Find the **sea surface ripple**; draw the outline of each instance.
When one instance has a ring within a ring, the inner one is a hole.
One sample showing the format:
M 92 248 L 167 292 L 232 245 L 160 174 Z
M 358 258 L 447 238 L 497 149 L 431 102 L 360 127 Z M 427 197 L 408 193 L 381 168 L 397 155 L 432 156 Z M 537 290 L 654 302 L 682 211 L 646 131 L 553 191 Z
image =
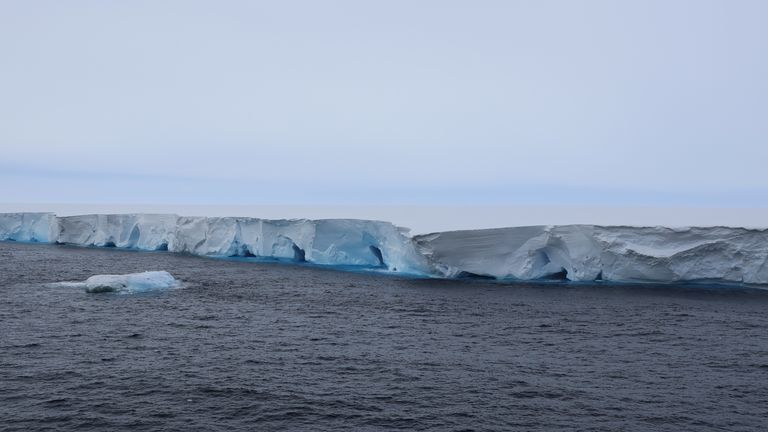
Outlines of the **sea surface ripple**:
M 207 259 L 181 255 L 0 242 L 0 430 L 177 430 L 181 431 L 278 430 L 425 430 L 444 431 L 549 430 L 765 431 L 768 410 L 768 293 L 754 290 L 657 287 L 538 285 L 412 279 L 339 272 L 307 267 Z M 95 274 L 129 273 L 165 269 L 187 284 L 184 289 L 128 295 L 88 293 L 49 283 L 84 279 Z

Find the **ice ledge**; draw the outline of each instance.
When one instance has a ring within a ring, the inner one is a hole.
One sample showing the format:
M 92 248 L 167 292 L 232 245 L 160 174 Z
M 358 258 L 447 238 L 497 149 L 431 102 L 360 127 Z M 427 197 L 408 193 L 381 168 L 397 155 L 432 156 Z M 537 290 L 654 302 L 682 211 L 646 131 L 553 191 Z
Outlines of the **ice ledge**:
M 347 268 L 351 266 L 430 277 L 462 278 L 469 277 L 530 281 L 548 280 L 634 282 L 703 282 L 760 285 L 768 284 L 768 230 L 721 227 L 693 227 L 679 228 L 579 225 L 522 227 L 444 232 L 410 237 L 407 230 L 387 222 L 349 219 L 307 220 L 274 220 L 228 217 L 188 217 L 164 214 L 89 215 L 58 217 L 51 213 L 0 213 L 0 240 L 58 243 L 88 246 L 162 250 L 208 256 L 247 257 L 302 262 Z
M 679 228 L 578 225 L 538 226 L 445 232 L 413 237 L 418 249 L 428 259 L 436 273 L 446 277 L 487 277 L 518 280 L 549 280 L 635 282 L 700 282 L 738 284 L 768 284 L 768 230 L 721 227 L 687 227 Z

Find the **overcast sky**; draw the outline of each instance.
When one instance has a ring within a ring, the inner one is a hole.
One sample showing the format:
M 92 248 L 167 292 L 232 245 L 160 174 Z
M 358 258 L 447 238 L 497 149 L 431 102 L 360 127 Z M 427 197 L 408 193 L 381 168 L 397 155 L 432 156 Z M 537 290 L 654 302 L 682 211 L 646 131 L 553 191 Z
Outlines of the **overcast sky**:
M 768 2 L 760 0 L 509 1 L 4 1 L 0 2 L 0 202 L 119 202 L 213 204 L 332 203 L 688 205 L 713 207 L 768 206 Z

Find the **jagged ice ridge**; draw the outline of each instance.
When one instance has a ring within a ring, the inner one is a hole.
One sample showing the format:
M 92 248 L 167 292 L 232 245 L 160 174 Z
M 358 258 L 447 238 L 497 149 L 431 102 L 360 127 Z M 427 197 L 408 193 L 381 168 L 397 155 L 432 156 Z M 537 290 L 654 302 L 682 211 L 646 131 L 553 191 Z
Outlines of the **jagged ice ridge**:
M 635 282 L 703 282 L 768 285 L 768 230 L 721 227 L 700 227 L 678 228 L 578 225 L 521 227 L 444 232 L 410 237 L 407 230 L 387 222 L 349 219 L 307 220 L 270 220 L 241 217 L 191 217 L 147 214 L 56 216 L 50 213 L 0 213 L 0 240 L 8 240 L 167 251 L 219 257 L 252 257 L 302 262 L 341 267 L 354 266 L 422 276 L 452 278 L 475 277 L 515 280 L 549 280 Z

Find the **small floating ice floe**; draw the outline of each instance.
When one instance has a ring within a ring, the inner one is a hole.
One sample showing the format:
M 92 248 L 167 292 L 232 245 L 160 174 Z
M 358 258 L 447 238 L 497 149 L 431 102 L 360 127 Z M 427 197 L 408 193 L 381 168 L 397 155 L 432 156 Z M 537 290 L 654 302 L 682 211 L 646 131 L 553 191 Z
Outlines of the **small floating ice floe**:
M 94 275 L 82 282 L 63 282 L 55 285 L 77 288 L 82 288 L 89 293 L 115 292 L 128 293 L 134 293 L 168 289 L 179 288 L 182 284 L 166 271 L 149 271 L 145 272 L 119 275 Z

